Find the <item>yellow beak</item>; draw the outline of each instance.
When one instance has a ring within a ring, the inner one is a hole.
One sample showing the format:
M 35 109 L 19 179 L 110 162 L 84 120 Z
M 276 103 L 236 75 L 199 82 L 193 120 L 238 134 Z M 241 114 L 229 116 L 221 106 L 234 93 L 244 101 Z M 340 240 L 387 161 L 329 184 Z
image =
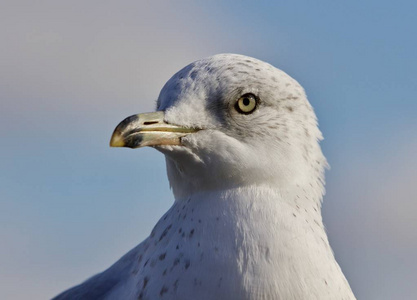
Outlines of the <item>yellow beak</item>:
M 123 120 L 115 129 L 111 138 L 110 143 L 110 147 L 122 147 L 137 148 L 147 146 L 172 145 L 181 145 L 181 138 L 191 133 L 198 131 L 200 129 L 188 128 L 170 124 L 164 121 L 164 112 L 159 111 L 157 112 L 146 113 L 133 115 Z

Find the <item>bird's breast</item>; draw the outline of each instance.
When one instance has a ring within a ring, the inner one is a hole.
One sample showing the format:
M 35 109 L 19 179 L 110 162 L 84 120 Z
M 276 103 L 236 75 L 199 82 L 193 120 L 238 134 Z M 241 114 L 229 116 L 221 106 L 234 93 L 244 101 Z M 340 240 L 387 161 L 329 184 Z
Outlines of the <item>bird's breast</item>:
M 279 204 L 279 199 L 258 198 L 258 204 L 241 197 L 236 198 L 223 195 L 215 197 L 212 193 L 211 197 L 193 199 L 193 197 L 176 202 L 157 224 L 137 255 L 136 267 L 133 277 L 136 282 L 138 299 L 153 299 L 164 295 L 169 299 L 196 299 L 192 296 L 201 295 L 202 299 L 250 299 L 292 299 L 290 295 L 304 296 L 311 292 L 320 293 L 320 286 L 335 282 L 335 278 L 325 276 L 336 275 L 340 277 L 340 271 L 328 245 L 323 228 L 306 214 L 299 211 L 291 211 L 287 204 Z M 278 201 L 276 205 L 267 205 L 271 201 Z M 316 227 L 311 230 L 310 226 Z

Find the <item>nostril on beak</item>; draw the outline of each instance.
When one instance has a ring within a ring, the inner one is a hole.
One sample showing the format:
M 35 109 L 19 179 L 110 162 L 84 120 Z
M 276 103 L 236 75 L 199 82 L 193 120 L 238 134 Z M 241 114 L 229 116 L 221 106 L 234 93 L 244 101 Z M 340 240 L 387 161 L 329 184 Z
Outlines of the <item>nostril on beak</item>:
M 147 125 L 157 124 L 159 122 L 157 121 L 146 121 L 142 124 Z

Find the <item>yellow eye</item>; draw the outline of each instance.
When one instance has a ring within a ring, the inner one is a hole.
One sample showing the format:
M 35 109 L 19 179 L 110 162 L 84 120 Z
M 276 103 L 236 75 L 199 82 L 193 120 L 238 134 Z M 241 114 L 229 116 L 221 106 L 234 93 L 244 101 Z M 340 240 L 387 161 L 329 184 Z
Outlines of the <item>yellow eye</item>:
M 236 103 L 235 107 L 238 112 L 244 114 L 249 114 L 253 112 L 256 108 L 257 104 L 257 98 L 252 94 L 246 94 L 242 96 L 241 96 Z

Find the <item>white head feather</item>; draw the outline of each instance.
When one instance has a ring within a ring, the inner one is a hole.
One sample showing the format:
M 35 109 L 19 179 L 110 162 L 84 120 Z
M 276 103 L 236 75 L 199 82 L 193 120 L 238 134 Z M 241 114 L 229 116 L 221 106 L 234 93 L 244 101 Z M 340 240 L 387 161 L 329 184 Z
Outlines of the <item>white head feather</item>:
M 160 94 L 156 109 L 165 111 L 166 122 L 184 126 L 205 129 L 197 133 L 187 136 L 182 141 L 186 147 L 158 147 L 167 157 L 168 176 L 176 198 L 186 197 L 197 191 L 257 184 L 270 185 L 287 192 L 297 186 L 313 186 L 309 191 L 317 195 L 316 199 L 320 199 L 324 191 L 324 168 L 328 166 L 319 146 L 322 135 L 318 128 L 316 117 L 302 87 L 288 75 L 269 64 L 256 59 L 234 54 L 221 54 L 192 63 L 175 74 L 166 84 Z M 239 113 L 235 107 L 236 101 L 243 95 L 249 93 L 255 95 L 258 100 L 257 108 L 250 114 Z

